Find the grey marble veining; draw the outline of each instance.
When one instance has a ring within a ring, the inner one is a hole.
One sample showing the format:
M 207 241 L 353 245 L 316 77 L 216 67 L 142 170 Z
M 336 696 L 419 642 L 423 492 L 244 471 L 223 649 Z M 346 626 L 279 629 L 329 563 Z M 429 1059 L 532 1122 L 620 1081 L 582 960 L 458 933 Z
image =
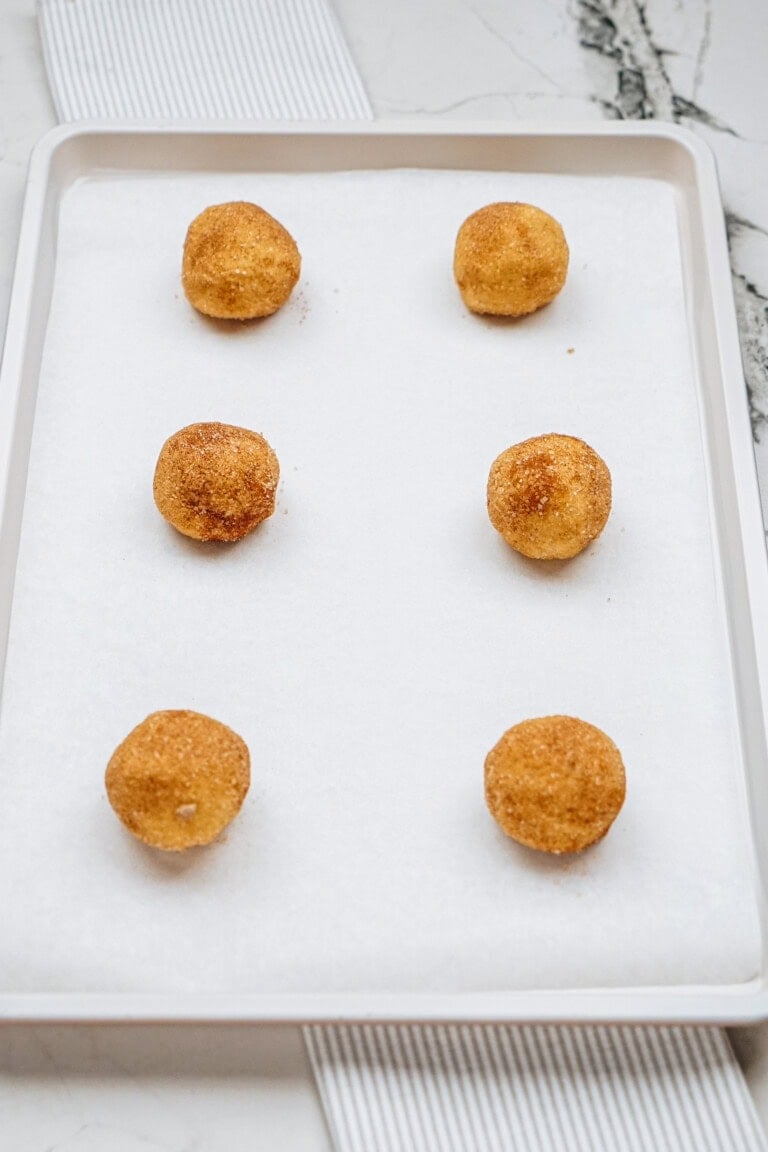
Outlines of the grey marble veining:
M 760 241 L 768 242 L 768 233 L 765 229 L 730 212 L 725 212 L 728 231 L 734 295 L 739 326 L 743 362 L 754 436 L 757 443 L 762 443 L 768 424 L 768 295 L 749 276 L 742 259 L 742 247 L 757 247 Z M 768 517 L 764 507 L 764 519 L 768 524 Z

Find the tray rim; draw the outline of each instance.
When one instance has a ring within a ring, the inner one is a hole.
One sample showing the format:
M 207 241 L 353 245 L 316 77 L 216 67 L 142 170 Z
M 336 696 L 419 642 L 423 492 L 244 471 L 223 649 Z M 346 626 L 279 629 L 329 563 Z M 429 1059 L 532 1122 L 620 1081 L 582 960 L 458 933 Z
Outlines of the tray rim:
M 46 199 L 51 193 L 54 162 L 71 143 L 134 137 L 214 138 L 313 137 L 406 137 L 534 139 L 550 141 L 598 138 L 642 138 L 670 143 L 683 151 L 693 166 L 703 233 L 725 415 L 727 440 L 740 528 L 761 711 L 760 730 L 765 739 L 768 698 L 768 638 L 768 589 L 768 574 L 760 499 L 728 259 L 725 225 L 714 157 L 707 144 L 686 128 L 659 122 L 464 121 L 423 118 L 409 120 L 252 123 L 248 121 L 87 121 L 52 128 L 36 145 L 30 161 L 0 374 L 0 506 L 5 540 L 9 513 L 12 460 Z M 347 1020 L 372 1021 L 640 1022 L 742 1024 L 768 1019 L 768 984 L 765 953 L 765 898 L 756 882 L 763 941 L 761 976 L 742 985 L 562 989 L 476 993 L 309 994 L 269 993 L 238 994 L 38 993 L 0 993 L 0 1022 L 231 1022 L 292 1023 Z M 12 576 L 0 583 L 0 600 L 9 605 L 12 599 Z M 753 828 L 755 851 L 759 853 L 760 826 Z M 149 171 L 138 159 L 136 168 Z

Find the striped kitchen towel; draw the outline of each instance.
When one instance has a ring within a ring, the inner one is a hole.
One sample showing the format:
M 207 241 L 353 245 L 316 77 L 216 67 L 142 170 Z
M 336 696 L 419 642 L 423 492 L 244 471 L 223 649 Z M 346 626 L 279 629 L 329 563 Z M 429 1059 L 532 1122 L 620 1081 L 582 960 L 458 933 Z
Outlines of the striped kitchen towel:
M 372 112 L 360 78 L 327 0 L 49 0 L 39 0 L 38 19 L 50 88 L 60 121 L 103 117 L 169 119 L 221 118 L 293 120 L 371 118 Z
M 498 1026 L 307 1026 L 305 1039 L 337 1152 L 765 1152 L 766 1146 L 745 1082 L 723 1031 L 713 1028 Z

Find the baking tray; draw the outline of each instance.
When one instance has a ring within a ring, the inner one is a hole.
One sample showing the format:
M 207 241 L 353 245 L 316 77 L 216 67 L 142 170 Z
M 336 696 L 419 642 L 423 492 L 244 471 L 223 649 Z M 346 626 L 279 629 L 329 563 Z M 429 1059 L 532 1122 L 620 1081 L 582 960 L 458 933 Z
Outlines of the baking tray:
M 713 749 L 732 748 L 736 759 L 728 755 L 711 766 L 713 776 L 704 773 L 699 801 L 694 795 L 691 809 L 682 806 L 679 780 L 668 843 L 674 838 L 675 819 L 679 830 L 687 820 L 693 827 L 707 803 L 708 788 L 721 785 L 721 773 L 730 781 L 724 797 L 723 823 L 742 805 L 744 835 L 730 847 L 745 860 L 740 874 L 743 883 L 735 893 L 726 890 L 719 905 L 715 893 L 713 906 L 718 912 L 709 926 L 699 923 L 698 930 L 709 931 L 714 953 L 719 940 L 728 938 L 727 900 L 734 898 L 734 921 L 746 902 L 758 923 L 760 956 L 764 954 L 765 736 L 764 699 L 766 570 L 758 495 L 731 294 L 721 209 L 714 166 L 708 150 L 689 134 L 671 127 L 590 125 L 588 129 L 472 126 L 471 131 L 457 131 L 455 126 L 425 124 L 317 127 L 275 126 L 254 132 L 249 126 L 161 127 L 92 125 L 84 128 L 56 130 L 37 149 L 31 167 L 6 342 L 0 401 L 0 458 L 3 462 L 2 580 L 3 636 L 5 645 L 13 606 L 17 645 L 10 651 L 14 662 L 26 628 L 34 643 L 57 654 L 59 676 L 65 657 L 60 655 L 71 645 L 75 660 L 69 679 L 88 700 L 83 702 L 83 717 L 74 712 L 71 700 L 68 723 L 95 731 L 94 747 L 88 749 L 89 767 L 73 774 L 72 793 L 81 798 L 93 786 L 94 765 L 103 770 L 99 754 L 108 753 L 107 730 L 113 746 L 139 717 L 154 707 L 193 706 L 230 721 L 254 746 L 247 716 L 240 722 L 236 706 L 226 707 L 232 688 L 217 668 L 216 678 L 223 683 L 223 694 L 167 699 L 174 675 L 189 661 L 173 632 L 174 597 L 167 599 L 167 614 L 153 619 L 150 603 L 146 636 L 133 623 L 131 641 L 144 645 L 153 658 L 147 663 L 158 671 L 147 675 L 138 688 L 126 683 L 120 636 L 105 636 L 105 659 L 78 666 L 76 636 L 46 633 L 47 605 L 35 599 L 38 574 L 41 576 L 47 563 L 57 569 L 50 600 L 56 626 L 56 588 L 66 588 L 77 566 L 93 545 L 94 522 L 88 519 L 88 484 L 109 485 L 109 467 L 98 474 L 79 475 L 79 483 L 87 482 L 77 493 L 76 510 L 83 513 L 81 526 L 68 522 L 63 533 L 57 532 L 56 501 L 67 497 L 53 472 L 40 480 L 35 454 L 49 467 L 57 459 L 55 438 L 39 424 L 34 441 L 35 402 L 42 364 L 46 378 L 77 382 L 79 352 L 92 343 L 102 358 L 105 385 L 114 378 L 115 364 L 110 364 L 110 343 L 106 338 L 99 344 L 99 325 L 90 326 L 87 317 L 67 317 L 65 299 L 59 313 L 60 330 L 62 317 L 73 322 L 71 340 L 62 342 L 51 323 L 51 303 L 58 266 L 65 267 L 72 230 L 67 230 L 67 206 L 95 189 L 94 230 L 97 229 L 99 189 L 106 189 L 112 203 L 122 195 L 128 229 L 142 219 L 142 196 L 146 199 L 147 181 L 156 181 L 158 213 L 161 218 L 170 188 L 194 188 L 201 207 L 236 185 L 247 190 L 248 198 L 258 198 L 252 186 L 265 193 L 259 197 L 267 203 L 269 192 L 282 189 L 287 197 L 295 181 L 297 203 L 285 213 L 275 210 L 302 237 L 290 214 L 297 213 L 303 196 L 308 201 L 312 178 L 323 183 L 328 210 L 328 196 L 348 187 L 339 177 L 343 175 L 352 189 L 348 203 L 339 199 L 337 216 L 346 223 L 370 203 L 374 215 L 367 221 L 368 232 L 353 238 L 344 253 L 357 301 L 364 289 L 354 282 L 352 261 L 368 260 L 373 292 L 377 285 L 392 294 L 401 293 L 411 315 L 419 307 L 417 298 L 407 296 L 418 276 L 411 276 L 411 266 L 403 262 L 381 278 L 382 248 L 376 248 L 376 210 L 385 215 L 408 212 L 409 204 L 420 204 L 425 217 L 433 188 L 441 195 L 431 200 L 436 217 L 452 197 L 460 197 L 462 181 L 466 182 L 468 206 L 477 204 L 478 174 L 486 174 L 487 199 L 502 198 L 499 190 L 513 184 L 521 190 L 520 197 L 543 201 L 568 223 L 569 203 L 589 202 L 583 190 L 605 191 L 606 204 L 626 204 L 621 234 L 631 237 L 632 225 L 641 234 L 643 196 L 638 200 L 638 187 L 645 180 L 651 215 L 655 198 L 663 207 L 659 219 L 662 228 L 674 220 L 674 233 L 665 234 L 665 257 L 657 266 L 639 256 L 626 269 L 627 286 L 645 277 L 646 299 L 657 275 L 671 278 L 665 289 L 675 298 L 674 278 L 679 279 L 681 322 L 668 353 L 675 356 L 682 382 L 681 397 L 688 396 L 680 410 L 664 408 L 670 398 L 650 382 L 646 407 L 633 410 L 636 434 L 650 464 L 658 462 L 648 455 L 652 443 L 661 442 L 659 461 L 665 447 L 674 454 L 675 418 L 669 433 L 653 419 L 667 412 L 678 419 L 688 446 L 696 442 L 690 461 L 670 479 L 684 488 L 690 471 L 691 489 L 687 489 L 677 536 L 669 533 L 658 552 L 658 565 L 679 578 L 665 609 L 661 602 L 640 600 L 626 617 L 635 621 L 633 636 L 646 638 L 636 644 L 607 650 L 607 666 L 598 674 L 599 662 L 575 659 L 569 667 L 568 650 L 554 646 L 564 636 L 576 637 L 584 651 L 589 645 L 590 627 L 598 638 L 598 648 L 614 628 L 621 638 L 621 616 L 609 627 L 604 609 L 597 606 L 612 601 L 601 581 L 599 564 L 621 553 L 619 532 L 631 529 L 632 503 L 625 484 L 623 506 L 620 499 L 611 522 L 615 530 L 612 536 L 607 532 L 590 554 L 594 559 L 581 567 L 561 569 L 556 579 L 546 578 L 547 610 L 560 631 L 555 626 L 532 667 L 516 667 L 515 683 L 539 686 L 517 688 L 511 695 L 503 720 L 497 705 L 482 718 L 485 741 L 478 760 L 506 726 L 524 715 L 545 711 L 576 711 L 610 730 L 627 754 L 627 746 L 634 751 L 638 725 L 632 718 L 640 711 L 649 716 L 660 731 L 677 720 L 678 708 L 684 749 L 686 738 L 701 737 L 698 727 L 716 713 L 711 737 Z M 364 914 L 357 917 L 357 932 L 335 932 L 331 921 L 321 960 L 326 964 L 327 990 L 314 972 L 311 952 L 307 960 L 306 991 L 299 973 L 290 987 L 266 987 L 259 991 L 240 984 L 238 977 L 224 987 L 210 987 L 203 979 L 174 980 L 173 953 L 161 952 L 159 964 L 169 975 L 152 988 L 151 975 L 143 988 L 132 987 L 130 978 L 107 980 L 108 990 L 99 990 L 97 980 L 79 987 L 76 979 L 62 974 L 73 951 L 77 953 L 78 941 L 85 956 L 89 946 L 98 954 L 97 934 L 101 914 L 103 935 L 110 937 L 110 908 L 125 900 L 121 891 L 101 893 L 102 907 L 86 917 L 90 937 L 79 931 L 78 908 L 91 906 L 85 874 L 81 891 L 74 891 L 69 913 L 64 903 L 61 924 L 54 923 L 54 915 L 37 924 L 42 903 L 34 882 L 51 869 L 45 883 L 58 871 L 66 874 L 66 836 L 41 847 L 29 837 L 20 842 L 4 871 L 3 898 L 12 914 L 7 921 L 11 925 L 8 939 L 15 941 L 13 925 L 27 929 L 14 904 L 15 892 L 27 893 L 37 948 L 15 956 L 15 966 L 4 966 L 4 983 L 0 1009 L 6 1019 L 259 1019 L 280 1020 L 363 1018 L 363 1019 L 599 1019 L 737 1021 L 764 1018 L 765 998 L 764 960 L 756 962 L 754 976 L 736 981 L 716 978 L 650 984 L 637 981 L 622 985 L 616 978 L 592 985 L 580 975 L 570 986 L 556 987 L 547 979 L 552 954 L 576 936 L 550 941 L 554 947 L 541 950 L 541 984 L 529 975 L 519 982 L 504 982 L 503 972 L 487 982 L 470 978 L 485 945 L 487 953 L 493 951 L 493 941 L 485 941 L 482 931 L 469 932 L 470 946 L 455 968 L 462 976 L 451 987 L 452 969 L 437 966 L 433 976 L 414 977 L 399 987 L 397 975 L 377 982 L 374 965 L 367 988 L 364 975 L 352 989 L 338 986 L 333 969 L 343 970 L 343 958 L 356 947 L 364 949 L 367 933 L 374 937 L 379 909 L 366 925 Z M 596 370 L 591 385 L 589 368 L 559 395 L 559 408 L 534 399 L 533 393 L 515 392 L 513 420 L 509 411 L 488 402 L 488 422 L 496 425 L 483 442 L 498 449 L 526 434 L 551 430 L 556 411 L 560 430 L 583 435 L 595 442 L 595 433 L 602 427 L 603 441 L 609 441 L 611 392 L 605 377 L 610 374 L 618 382 L 622 376 L 622 365 L 643 356 L 643 341 L 647 341 L 649 365 L 652 363 L 651 346 L 665 330 L 662 316 L 637 316 L 643 337 L 633 344 L 627 328 L 625 347 L 605 342 L 611 356 L 602 362 L 602 383 Z M 575 364 L 590 348 L 588 309 L 583 311 L 585 298 L 577 284 L 589 282 L 589 258 L 578 268 L 575 264 L 569 282 L 578 286 L 556 306 L 517 328 L 466 317 L 457 307 L 455 321 L 475 325 L 467 339 L 474 340 L 480 324 L 487 335 L 490 349 L 487 360 L 481 355 L 477 361 L 479 371 L 506 357 L 531 355 L 531 369 L 541 370 L 541 363 L 534 362 L 542 341 L 572 333 L 573 359 L 567 347 L 558 348 L 561 364 Z M 400 678 L 412 683 L 425 701 L 426 682 L 417 682 L 419 670 L 426 671 L 428 683 L 435 684 L 431 660 L 441 659 L 450 666 L 450 650 L 443 646 L 439 616 L 431 615 L 424 589 L 413 618 L 402 606 L 407 625 L 427 620 L 419 647 L 405 660 L 391 664 L 394 649 L 383 648 L 380 636 L 371 650 L 387 655 L 387 663 L 372 667 L 360 663 L 361 649 L 352 650 L 352 665 L 360 675 L 348 675 L 348 684 L 363 688 L 346 702 L 372 723 L 378 736 L 394 726 L 385 706 L 377 708 L 364 690 L 377 684 L 400 686 Z M 460 405 L 451 412 L 452 394 L 440 394 L 440 381 L 433 379 L 436 370 L 428 351 L 424 352 L 417 329 L 407 332 L 415 379 L 426 381 L 425 389 L 411 396 L 402 389 L 395 396 L 400 407 L 403 433 L 388 460 L 397 466 L 406 452 L 415 458 L 424 442 L 425 426 L 416 427 L 409 436 L 409 404 L 421 404 L 423 413 L 432 405 L 436 435 L 449 438 L 459 430 L 463 439 L 472 424 L 471 412 L 484 407 L 475 403 L 482 381 L 473 382 L 471 409 Z M 32 682 L 23 662 L 11 664 L 14 675 L 5 679 L 3 720 L 11 727 L 23 720 L 35 736 L 30 745 L 50 756 L 59 756 L 55 736 L 62 730 L 61 702 L 52 691 L 45 667 L 40 664 L 40 699 L 25 698 L 23 681 Z M 344 280 L 338 281 L 340 299 L 335 309 L 329 308 L 321 272 L 305 267 L 303 285 L 289 312 L 280 315 L 279 323 L 293 325 L 294 340 L 299 332 L 306 342 L 317 329 L 317 311 L 328 325 L 338 324 L 344 330 Z M 169 433 L 170 409 L 164 409 L 158 390 L 174 369 L 174 348 L 159 363 L 152 354 L 146 382 L 138 381 L 134 407 L 124 409 L 122 418 L 133 421 L 140 441 L 140 427 L 157 419 L 156 441 Z M 58 413 L 64 430 L 75 411 L 83 433 L 83 440 L 62 445 L 62 474 L 66 481 L 69 458 L 89 453 L 89 438 L 97 437 L 104 429 L 103 414 L 83 404 L 83 394 L 73 382 L 71 394 L 57 392 Z M 674 633 L 679 620 L 690 626 L 698 609 L 697 594 L 707 585 L 706 604 L 700 613 L 704 632 L 712 634 L 712 649 L 705 645 L 703 666 L 711 659 L 717 675 L 708 684 L 712 702 L 705 709 L 695 704 L 701 689 L 699 675 L 690 662 L 697 655 L 691 631 L 692 649 L 674 651 L 680 637 L 689 633 Z M 619 679 L 618 669 L 638 663 L 642 657 L 665 669 L 661 688 L 621 706 L 612 704 L 611 682 Z M 36 779 L 25 765 L 24 788 L 19 792 L 17 778 L 10 829 L 32 827 L 48 795 L 54 796 L 59 778 Z M 195 418 L 223 418 L 260 427 L 253 415 L 253 397 L 241 391 L 226 397 L 226 383 L 217 383 L 218 406 L 214 404 L 207 415 L 184 413 L 179 404 L 175 428 Z M 381 404 L 382 419 L 391 406 L 391 397 L 370 392 L 354 413 L 369 438 L 356 460 L 353 475 L 363 476 L 366 461 L 380 469 L 379 477 L 389 476 L 384 467 L 387 454 L 374 442 L 365 415 Z M 502 546 L 484 555 L 494 570 L 503 565 L 503 579 L 526 583 L 532 614 L 542 609 L 534 587 L 542 589 L 541 574 L 529 566 L 513 568 Z M 284 503 L 275 519 L 277 526 L 283 513 L 292 527 L 285 530 L 294 547 L 307 523 L 301 520 L 301 479 L 291 478 L 291 467 L 284 469 Z M 184 566 L 187 596 L 198 580 L 202 598 L 220 576 L 211 577 L 211 564 L 194 551 L 175 552 L 175 562 Z M 242 338 L 188 315 L 183 299 L 177 301 L 178 316 L 192 327 L 190 339 L 233 348 Z M 106 248 L 87 253 L 79 275 L 90 276 L 97 293 L 113 293 L 110 254 Z M 653 908 L 639 924 L 633 952 L 639 957 L 657 950 L 660 965 L 664 963 L 665 931 L 653 932 Z M 334 356 L 326 357 L 319 370 L 314 358 L 316 349 L 307 343 L 302 365 L 319 373 L 327 389 L 346 360 L 341 334 Z M 388 324 L 385 309 L 375 344 L 370 348 L 370 379 L 376 378 L 376 359 L 386 360 L 387 349 L 402 345 L 402 334 Z M 334 812 L 339 814 L 339 829 L 343 827 L 342 815 L 354 816 L 354 805 L 360 798 L 342 788 L 334 793 L 332 778 L 327 789 L 327 813 L 331 816 L 330 832 L 335 835 Z M 408 924 L 397 920 L 397 901 L 392 901 L 390 927 L 394 950 L 408 958 L 409 938 L 419 936 L 416 916 Z M 402 581 L 412 565 L 405 538 L 397 538 L 397 515 L 383 522 L 397 546 L 391 574 Z M 290 412 L 291 404 L 285 396 L 273 397 L 271 410 L 264 391 L 258 392 L 265 420 L 270 416 L 268 433 L 278 424 L 278 402 L 296 426 L 301 410 Z M 488 533 L 481 538 L 473 533 L 487 532 L 482 522 L 462 506 L 466 542 L 472 541 L 472 548 L 490 549 Z M 345 634 L 355 647 L 348 617 L 344 622 L 345 595 L 335 598 L 327 635 Z M 111 827 L 108 812 L 101 811 L 90 833 L 110 858 L 110 876 L 115 875 L 116 843 L 102 844 L 102 827 Z M 236 824 L 230 844 L 221 848 L 218 858 L 232 866 L 240 835 L 240 848 L 253 845 L 247 823 L 241 833 Z M 560 900 L 558 885 L 579 887 L 566 872 L 554 870 L 538 878 L 540 892 L 551 883 L 552 901 Z M 480 821 L 476 781 L 472 778 L 458 790 L 460 805 Z M 254 564 L 259 553 L 240 553 L 229 574 L 231 595 L 236 609 L 238 595 L 244 592 L 235 567 L 242 568 L 244 555 Z M 666 501 L 671 481 L 649 467 L 647 483 L 658 501 Z M 534 868 L 519 856 L 504 861 L 511 882 L 519 884 Z M 321 690 L 315 709 L 322 711 L 324 679 L 328 677 L 321 661 L 309 661 L 316 675 L 314 686 Z M 392 835 L 373 841 L 380 867 L 386 871 L 386 853 L 393 849 Z M 615 480 L 623 478 L 619 444 L 606 446 Z M 376 566 L 354 570 L 348 589 L 364 588 Z M 256 789 L 256 811 L 269 816 L 268 781 Z M 146 868 L 146 858 L 127 855 L 118 861 L 118 869 Z M 439 304 L 446 282 L 426 276 L 422 288 L 433 292 Z M 619 824 L 606 842 L 606 852 L 620 853 L 623 835 Z M 130 513 L 125 528 L 142 533 L 145 511 Z M 158 285 L 148 285 L 146 308 L 162 308 Z M 695 690 L 690 709 L 677 681 L 688 675 Z M 27 476 L 31 481 L 27 510 L 34 509 L 27 525 L 29 540 L 22 534 Z M 46 551 L 45 499 L 50 498 L 54 521 L 49 527 L 50 553 Z M 428 895 L 434 904 L 440 886 L 425 886 L 424 920 L 429 923 Z M 348 483 L 327 487 L 334 500 L 355 491 Z M 132 898 L 136 916 L 141 912 L 141 897 L 135 891 L 125 903 L 126 915 L 130 919 Z M 419 250 L 419 237 L 410 232 L 406 255 L 411 262 Z M 594 876 L 587 864 L 588 878 L 578 896 L 584 896 L 583 909 L 594 895 L 588 887 Z M 14 580 L 21 541 L 24 578 L 16 587 L 14 604 Z M 171 643 L 166 666 L 154 659 L 165 638 Z M 414 788 L 413 798 L 426 806 L 430 802 L 429 787 Z M 170 536 L 156 536 L 158 550 L 179 549 Z M 248 651 L 243 648 L 234 663 L 241 674 L 248 670 Z M 310 585 L 299 587 L 297 594 L 305 603 L 320 591 Z M 359 526 L 365 519 L 366 508 L 349 495 Z M 182 235 L 194 197 L 179 203 L 187 214 L 178 220 Z M 133 935 L 139 971 L 142 961 L 142 932 Z M 560 685 L 558 700 L 543 706 L 549 687 Z M 701 540 L 696 537 L 695 522 L 705 526 L 707 549 L 701 550 Z M 62 538 L 75 538 L 75 551 L 58 551 Z M 232 927 L 222 907 L 212 937 L 225 925 Z M 450 546 L 464 561 L 464 541 L 457 536 Z M 466 668 L 479 676 L 487 653 L 479 651 L 479 662 Z M 465 637 L 462 661 L 470 654 L 474 638 L 470 631 Z M 71 770 L 78 757 L 58 759 L 59 770 Z M 111 579 L 120 580 L 117 567 L 106 552 L 102 568 L 113 564 Z M 658 804 L 653 822 L 663 827 L 667 813 Z M 337 834 L 355 846 L 354 832 L 348 826 Z M 716 823 L 712 822 L 713 858 L 724 848 L 716 843 Z M 279 452 L 287 442 L 290 423 L 282 425 Z M 690 891 L 696 894 L 696 866 L 689 868 Z M 141 226 L 136 232 L 136 263 L 140 265 Z M 425 869 L 413 877 L 417 888 L 429 878 Z M 352 854 L 351 858 L 362 873 L 370 863 Z M 88 566 L 81 568 L 83 589 L 90 588 Z M 78 755 L 82 753 L 82 735 L 70 737 Z M 589 603 L 589 615 L 572 608 L 573 602 Z M 632 902 L 642 903 L 642 891 L 633 892 L 628 919 L 632 919 Z M 683 361 L 687 358 L 693 392 L 689 393 Z M 15 763 L 6 766 L 6 783 L 12 784 Z M 363 810 L 375 802 L 375 795 L 362 796 Z M 701 872 L 707 874 L 707 851 L 701 852 Z M 580 225 L 572 223 L 567 229 L 569 236 L 578 236 Z M 663 792 L 646 793 L 646 801 L 663 799 Z M 133 600 L 141 599 L 146 594 L 138 581 Z M 326 754 L 333 747 L 333 732 L 326 733 Z M 409 492 L 396 490 L 396 498 L 407 504 Z M 137 715 L 136 700 L 152 701 Z M 271 525 L 266 541 L 273 541 L 279 527 Z M 670 885 L 679 897 L 686 890 L 677 882 Z M 614 269 L 617 286 L 622 284 L 620 263 Z M 422 480 L 428 493 L 429 469 L 422 470 Z M 595 971 L 602 970 L 602 956 L 596 952 Z M 551 413 L 550 428 L 540 426 L 547 412 Z M 25 617 L 25 606 L 35 605 L 35 615 Z M 347 330 L 347 346 L 354 347 L 354 334 Z M 98 583 L 93 585 L 92 604 L 100 593 Z M 91 618 L 75 614 L 75 620 L 87 624 Z M 121 603 L 127 612 L 132 590 Z M 367 748 L 360 744 L 356 756 L 364 757 Z M 479 734 L 473 733 L 474 747 L 481 747 Z M 331 898 L 346 898 L 345 892 L 331 892 Z M 298 383 L 294 406 L 305 395 L 300 392 Z M 607 263 L 611 257 L 609 244 L 603 251 Z M 446 635 L 455 642 L 458 634 L 447 629 Z M 249 418 L 236 419 L 237 411 L 249 413 Z M 289 536 L 298 520 L 299 536 Z M 494 854 L 506 850 L 493 841 Z M 290 678 L 291 668 L 282 667 L 281 674 Z M 413 736 L 413 723 L 401 725 Z M 468 898 L 466 892 L 457 897 L 457 905 Z M 99 869 L 98 858 L 91 860 L 91 869 Z M 632 832 L 632 812 L 627 817 L 627 827 Z M 493 838 L 486 824 L 481 835 Z M 636 554 L 639 572 L 643 567 L 642 557 Z M 586 913 L 587 936 L 593 931 Z M 228 943 L 221 953 L 236 952 Z M 260 832 L 269 845 L 269 830 Z M 450 691 L 441 698 L 446 709 Z M 519 436 L 505 430 L 513 424 Z M 632 767 L 630 762 L 630 798 L 632 797 Z M 152 928 L 146 928 L 147 939 L 152 941 Z M 169 279 L 163 290 L 179 282 Z M 109 237 L 102 234 L 100 243 L 108 244 Z M 352 392 L 346 391 L 346 402 L 351 403 Z M 60 811 L 68 818 L 66 801 Z M 119 929 L 112 924 L 120 947 Z M 722 732 L 717 729 L 722 708 Z M 599 948 L 599 933 L 591 940 Z M 131 206 L 134 189 L 136 217 Z M 387 798 L 383 796 L 382 809 L 386 813 Z M 557 370 L 564 380 L 568 369 Z M 296 644 L 305 643 L 306 637 L 297 637 Z M 614 400 L 617 420 L 620 402 Z M 592 233 L 599 249 L 599 233 Z M 329 436 L 334 425 L 322 429 Z M 230 643 L 238 628 L 230 629 Z M 610 213 L 605 217 L 610 235 Z M 205 902 L 194 906 L 205 912 Z M 478 470 L 482 506 L 482 479 Z M 602 410 L 602 425 L 595 414 Z M 535 631 L 527 638 L 534 645 Z M 355 601 L 359 614 L 363 601 Z M 149 915 L 158 910 L 148 904 Z M 37 972 L 45 972 L 36 985 Z M 520 712 L 523 701 L 531 706 Z M 178 915 L 171 903 L 170 916 Z M 689 901 L 695 912 L 695 895 Z M 392 618 L 397 633 L 397 613 Z M 494 453 L 485 456 L 485 467 Z M 309 489 L 302 490 L 309 503 Z M 692 560 L 687 578 L 686 562 Z M 711 572 L 703 575 L 711 560 Z M 128 669 L 136 680 L 136 668 Z M 152 532 L 159 531 L 152 519 Z

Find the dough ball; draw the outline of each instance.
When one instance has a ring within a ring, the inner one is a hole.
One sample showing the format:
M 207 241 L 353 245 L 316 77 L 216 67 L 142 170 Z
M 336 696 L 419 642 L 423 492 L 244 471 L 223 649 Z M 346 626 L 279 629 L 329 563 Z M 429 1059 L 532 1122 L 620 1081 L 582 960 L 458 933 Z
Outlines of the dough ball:
M 172 435 L 162 447 L 155 470 L 153 489 L 155 502 L 163 517 L 184 535 L 203 541 L 238 541 L 273 513 L 279 476 L 279 463 L 273 450 L 260 434 L 235 426 L 214 422 L 189 425 Z
M 578 554 L 602 532 L 611 510 L 611 476 L 606 464 L 592 448 L 580 439 L 558 434 L 550 434 L 529 439 L 511 447 L 500 454 L 491 466 L 487 488 L 487 506 L 491 523 L 510 545 L 525 556 L 538 559 L 568 559 Z
M 564 286 L 568 267 L 569 250 L 562 228 L 554 218 L 540 208 L 525 203 L 494 203 L 481 208 L 466 219 L 459 230 L 454 253 L 454 275 L 465 304 L 475 313 L 515 317 L 526 315 L 551 302 Z
M 215 318 L 244 320 L 271 315 L 286 302 L 299 278 L 301 261 L 296 243 L 286 229 L 262 208 L 248 202 L 231 202 L 206 208 L 189 226 L 183 250 L 182 283 L 187 299 L 200 312 Z
M 524 721 L 509 729 L 487 756 L 485 763 L 485 797 L 490 813 L 507 835 L 529 847 L 552 853 L 578 852 L 603 838 L 623 806 L 626 791 L 624 766 L 618 748 L 601 730 L 581 720 L 565 716 L 551 716 Z
M 151 846 L 172 851 L 209 843 L 237 816 L 250 785 L 250 760 L 247 746 L 239 736 L 224 724 L 194 711 L 172 710 L 152 713 L 129 734 L 113 753 L 106 770 L 105 782 L 109 801 L 120 820 L 133 835 Z

